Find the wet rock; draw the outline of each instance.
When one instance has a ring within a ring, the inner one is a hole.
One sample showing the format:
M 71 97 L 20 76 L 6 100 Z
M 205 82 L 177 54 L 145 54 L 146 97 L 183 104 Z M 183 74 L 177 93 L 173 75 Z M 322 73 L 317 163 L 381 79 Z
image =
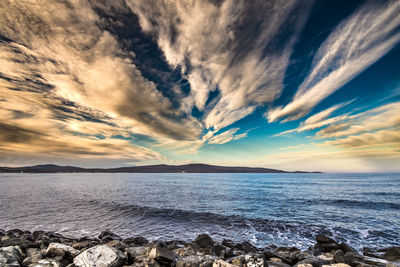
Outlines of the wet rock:
M 123 243 L 117 240 L 113 240 L 113 241 L 108 242 L 106 245 L 110 247 L 113 247 L 119 250 L 124 250 L 127 246 Z
M 73 263 L 78 267 L 96 266 L 100 267 L 118 267 L 123 265 L 127 259 L 127 256 L 120 251 L 114 248 L 103 245 L 97 245 L 86 250 L 74 258 Z
M 339 249 L 343 251 L 345 253 L 350 252 L 357 253 L 357 251 L 353 248 L 347 244 L 343 242 L 339 244 Z
M 71 248 L 72 247 L 75 249 L 79 250 L 86 249 L 93 246 L 98 245 L 97 243 L 93 241 L 86 240 L 84 241 L 76 242 L 71 244 Z
M 30 248 L 26 250 L 25 255 L 26 253 L 26 257 L 22 262 L 22 266 L 26 267 L 33 263 L 36 263 L 44 257 L 45 253 L 43 253 L 40 249 L 34 248 Z
M 283 260 L 281 261 L 287 264 L 292 265 L 293 265 L 293 262 L 289 259 L 282 256 L 277 253 L 269 251 L 270 250 L 267 250 L 263 252 L 264 258 L 269 259 L 273 258 L 277 258 L 281 260 Z
M 2 229 L 0 229 L 0 238 L 4 236 L 5 235 L 5 231 Z
M 134 246 L 132 245 L 138 246 L 142 246 L 148 244 L 149 242 L 146 238 L 139 236 L 135 236 L 137 237 L 131 237 L 124 239 L 124 243 L 125 243 L 130 246 Z
M 324 253 L 326 254 L 322 254 L 318 256 L 317 257 L 323 260 L 325 260 L 331 263 L 331 264 L 335 263 L 334 260 L 334 258 L 332 254 L 330 253 Z
M 20 266 L 19 262 L 23 261 L 22 260 L 22 251 L 18 248 L 13 246 L 9 246 L 7 247 L 1 247 L 0 250 L 0 266 L 7 266 L 9 267 Z
M 129 247 L 125 248 L 125 252 L 127 256 L 128 260 L 128 264 L 132 264 L 137 258 L 144 256 L 147 252 L 148 248 L 143 246 L 144 247 Z
M 73 258 L 79 254 L 79 251 L 76 249 L 70 246 L 58 243 L 50 243 L 46 251 L 46 255 L 53 257 L 59 256 L 67 258 Z
M 247 241 L 245 241 L 241 243 L 243 248 L 243 251 L 246 253 L 253 253 L 257 252 L 257 248 L 249 242 Z
M 166 248 L 164 248 L 159 246 L 155 246 L 151 248 L 148 253 L 148 257 L 151 259 L 153 259 L 160 264 L 169 265 L 175 260 L 176 256 L 176 254 Z
M 201 248 L 212 248 L 214 246 L 214 242 L 210 236 L 206 234 L 202 234 L 198 235 L 194 242 L 196 244 Z
M 16 237 L 8 237 L 7 235 L 2 237 L 0 244 L 1 247 L 15 246 L 19 246 L 21 249 L 25 249 L 30 247 L 34 247 L 35 246 L 33 242 L 29 240 L 24 239 L 20 239 Z
M 233 241 L 228 239 L 223 239 L 222 243 L 220 244 L 222 245 L 229 248 L 234 248 L 234 244 L 235 245 Z
M 325 252 L 331 252 L 331 251 L 340 249 L 340 246 L 336 241 L 329 237 L 325 236 L 321 234 L 317 234 L 316 238 L 317 244 L 315 245 L 315 249 L 317 253 L 318 251 Z
M 222 246 L 223 245 L 216 244 L 212 249 L 213 254 L 222 258 L 225 258 L 226 251 L 226 247 Z
M 316 238 L 317 243 L 336 243 L 336 241 L 335 240 L 331 238 L 321 234 L 317 234 L 315 238 Z
M 7 231 L 6 230 L 6 235 L 12 237 L 17 237 L 24 234 L 24 231 L 23 231 L 19 229 L 12 229 Z
M 105 242 L 109 242 L 115 240 L 122 240 L 122 238 L 116 234 L 108 230 L 105 230 L 100 233 L 98 237 L 101 241 Z

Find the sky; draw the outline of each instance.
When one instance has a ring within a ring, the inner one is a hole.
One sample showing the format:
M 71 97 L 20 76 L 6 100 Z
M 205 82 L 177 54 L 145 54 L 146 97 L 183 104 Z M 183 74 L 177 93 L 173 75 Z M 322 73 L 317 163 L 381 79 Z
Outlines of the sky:
M 232 166 L 257 166 L 294 171 L 361 172 L 400 171 L 400 1 L 310 0 L 251 0 L 175 0 L 35 0 L 1 0 L 0 5 L 0 166 L 16 166 L 48 163 L 89 167 L 108 167 L 159 164 L 205 163 Z

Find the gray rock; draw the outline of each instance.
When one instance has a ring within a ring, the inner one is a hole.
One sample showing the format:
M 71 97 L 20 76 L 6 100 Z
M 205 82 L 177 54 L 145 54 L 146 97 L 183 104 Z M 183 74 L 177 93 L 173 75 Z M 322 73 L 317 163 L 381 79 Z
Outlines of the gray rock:
M 289 267 L 291 266 L 287 264 L 282 262 L 276 261 L 266 261 L 266 266 L 271 267 Z
M 30 247 L 34 247 L 34 243 L 32 241 L 24 239 L 20 239 L 16 237 L 10 237 L 6 235 L 4 236 L 3 236 L 0 243 L 1 247 L 16 246 L 20 247 L 21 249 L 25 249 Z
M 383 256 L 384 259 L 391 261 L 395 261 L 400 260 L 400 247 L 388 247 L 390 248 L 386 248 L 384 252 L 386 253 Z
M 76 256 L 73 261 L 77 267 L 118 267 L 123 265 L 127 259 L 127 256 L 120 251 L 114 248 L 104 245 L 99 245 L 88 249 Z
M 181 258 L 178 259 L 175 266 L 178 267 L 212 267 L 214 261 L 218 259 L 217 258 L 213 256 L 207 255 L 191 255 L 193 256 L 188 256 Z
M 344 256 L 344 252 L 341 250 L 337 250 L 333 252 L 333 256 L 335 264 L 336 263 L 344 263 L 345 261 Z
M 344 254 L 344 263 L 345 263 L 352 266 L 356 266 L 362 264 L 366 264 L 363 261 L 363 257 L 357 253 L 352 252 L 348 252 Z
M 20 266 L 19 262 L 23 261 L 22 260 L 22 251 L 17 247 L 10 246 L 8 247 L 1 247 L 0 250 L 0 266 L 7 266 L 9 267 Z
M 195 239 L 194 243 L 198 245 L 201 248 L 212 248 L 214 246 L 214 242 L 210 236 L 206 234 L 201 234 Z
M 134 245 L 138 246 L 142 246 L 149 243 L 149 242 L 146 238 L 139 236 L 135 236 L 137 237 L 132 237 L 124 239 L 124 243 L 131 246 Z
M 176 256 L 176 254 L 168 249 L 158 246 L 154 246 L 149 250 L 148 255 L 149 258 L 154 260 L 161 264 L 168 265 L 169 265 L 175 260 Z
M 232 240 L 224 239 L 223 240 L 221 244 L 222 245 L 229 248 L 234 248 L 234 242 Z
M 101 232 L 98 237 L 101 240 L 105 242 L 109 242 L 115 240 L 122 240 L 122 238 L 116 234 L 108 230 Z
M 221 260 L 216 260 L 215 262 L 214 260 L 212 267 L 233 267 L 235 266 L 225 261 Z
M 61 267 L 61 264 L 57 261 L 53 259 L 41 259 L 43 260 L 39 260 L 37 263 L 33 263 L 29 265 L 27 266 L 29 267 Z
M 314 267 L 320 267 L 323 265 L 329 265 L 330 263 L 329 261 L 321 259 L 322 258 L 315 257 L 312 257 L 308 258 L 298 262 L 294 265 L 295 267 L 308 266 L 312 265 Z
M 338 243 L 333 239 L 331 238 L 321 234 L 317 234 L 316 237 L 317 244 L 318 243 Z

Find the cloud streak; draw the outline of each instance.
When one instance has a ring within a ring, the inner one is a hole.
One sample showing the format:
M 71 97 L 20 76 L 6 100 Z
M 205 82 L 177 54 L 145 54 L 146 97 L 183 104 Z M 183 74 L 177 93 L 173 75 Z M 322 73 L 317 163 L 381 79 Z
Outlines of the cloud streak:
M 397 30 L 400 23 L 400 18 L 398 15 L 400 11 L 400 3 L 397 1 L 388 1 L 384 2 L 369 2 L 362 7 L 349 18 L 339 25 L 335 29 L 321 46 L 314 58 L 312 68 L 309 74 L 299 88 L 292 101 L 284 106 L 271 109 L 267 114 L 267 118 L 271 122 L 285 118 L 286 121 L 299 119 L 309 113 L 317 104 L 337 90 L 374 63 L 393 48 L 400 40 L 400 34 Z

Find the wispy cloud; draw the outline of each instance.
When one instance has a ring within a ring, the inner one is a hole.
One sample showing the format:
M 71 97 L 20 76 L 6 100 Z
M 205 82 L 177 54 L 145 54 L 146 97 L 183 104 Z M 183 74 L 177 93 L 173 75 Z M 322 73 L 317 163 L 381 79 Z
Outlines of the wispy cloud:
M 318 51 L 313 61 L 313 65 L 309 74 L 302 84 L 291 102 L 284 106 L 272 109 L 267 114 L 268 120 L 271 122 L 284 118 L 291 120 L 299 119 L 307 114 L 321 101 L 340 88 L 375 62 L 393 48 L 400 40 L 400 34 L 398 31 L 400 7 L 400 1 L 391 1 L 377 2 L 369 1 L 349 18 L 339 25 L 335 29 L 321 46 Z
M 188 107 L 195 106 L 200 110 L 204 109 L 210 92 L 218 89 L 220 93 L 219 98 L 215 105 L 207 109 L 204 121 L 206 128 L 218 130 L 227 126 L 253 112 L 256 106 L 273 101 L 280 93 L 283 87 L 282 82 L 293 45 L 306 19 L 310 5 L 293 1 L 238 1 L 228 0 L 217 4 L 210 1 L 127 1 L 134 13 L 138 14 L 142 29 L 155 37 L 167 60 L 171 66 L 181 68 L 183 73 L 187 78 L 191 87 L 190 95 L 184 100 Z M 284 38 L 281 31 L 286 31 L 288 37 Z

